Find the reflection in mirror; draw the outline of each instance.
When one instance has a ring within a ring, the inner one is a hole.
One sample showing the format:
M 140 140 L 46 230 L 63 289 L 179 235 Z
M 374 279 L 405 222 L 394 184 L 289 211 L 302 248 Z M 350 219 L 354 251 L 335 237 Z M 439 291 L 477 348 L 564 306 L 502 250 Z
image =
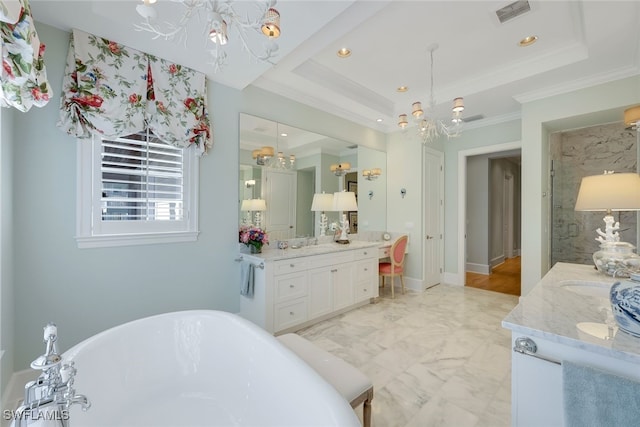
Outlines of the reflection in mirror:
M 355 233 L 359 230 L 386 230 L 386 153 L 300 129 L 280 123 L 241 113 L 240 118 L 240 165 L 238 214 L 240 223 L 252 223 L 252 213 L 241 209 L 243 200 L 262 199 L 266 200 L 266 210 L 262 216 L 262 224 L 269 234 L 271 241 L 308 236 L 321 236 L 320 222 L 322 211 L 311 211 L 314 194 L 324 192 L 328 194 L 344 190 L 356 192 L 358 200 L 358 212 L 349 212 L 350 232 Z M 325 211 L 328 224 L 339 221 L 337 212 Z M 362 170 L 371 170 L 379 168 L 381 174 L 374 177 L 363 177 Z M 332 235 L 332 231 L 327 231 L 327 235 Z

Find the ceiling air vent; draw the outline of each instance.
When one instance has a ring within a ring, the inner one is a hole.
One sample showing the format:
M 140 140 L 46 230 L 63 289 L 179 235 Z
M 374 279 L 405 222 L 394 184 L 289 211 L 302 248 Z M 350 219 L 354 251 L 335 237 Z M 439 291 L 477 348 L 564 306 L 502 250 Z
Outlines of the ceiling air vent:
M 476 115 L 475 115 L 464 118 L 463 116 L 462 121 L 465 123 L 471 122 L 473 121 L 480 120 L 484 118 L 484 116 L 480 114 Z
M 496 11 L 496 14 L 500 23 L 504 23 L 531 10 L 528 0 L 518 0 Z

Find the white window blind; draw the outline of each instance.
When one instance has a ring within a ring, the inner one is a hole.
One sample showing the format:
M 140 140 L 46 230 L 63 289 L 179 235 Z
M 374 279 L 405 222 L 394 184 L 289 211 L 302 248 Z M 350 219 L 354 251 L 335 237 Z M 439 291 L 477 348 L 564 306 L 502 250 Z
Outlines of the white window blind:
M 185 217 L 185 210 L 183 192 L 184 179 L 183 162 L 183 149 L 165 144 L 150 132 L 143 132 L 112 140 L 102 140 L 101 176 L 102 188 L 101 193 L 102 221 L 182 221 Z
M 78 140 L 78 215 L 76 240 L 81 248 L 196 241 L 198 232 L 198 163 L 197 152 L 191 148 L 180 148 L 165 143 L 148 130 L 119 138 L 101 138 L 93 135 L 92 141 Z

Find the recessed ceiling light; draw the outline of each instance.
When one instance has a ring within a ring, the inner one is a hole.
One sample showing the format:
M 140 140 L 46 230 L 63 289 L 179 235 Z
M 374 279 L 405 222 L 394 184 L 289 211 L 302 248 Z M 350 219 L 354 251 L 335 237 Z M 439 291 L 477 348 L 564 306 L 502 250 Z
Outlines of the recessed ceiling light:
M 380 123 L 384 120 L 381 118 L 379 118 L 375 120 L 379 123 Z
M 281 133 L 280 136 L 285 137 L 289 136 L 288 135 L 287 133 Z
M 519 41 L 519 46 L 524 47 L 529 46 L 535 43 L 538 39 L 538 37 L 534 35 L 530 36 L 528 36 Z
M 337 55 L 341 58 L 346 58 L 350 56 L 351 54 L 351 50 L 345 47 L 338 50 Z
M 406 86 L 400 86 L 395 90 L 398 92 L 407 92 L 409 88 Z

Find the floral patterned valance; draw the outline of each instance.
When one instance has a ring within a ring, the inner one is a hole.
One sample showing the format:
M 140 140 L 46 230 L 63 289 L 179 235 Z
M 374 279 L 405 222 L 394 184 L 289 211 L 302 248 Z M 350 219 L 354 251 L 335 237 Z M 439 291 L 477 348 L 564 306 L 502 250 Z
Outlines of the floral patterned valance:
M 129 134 L 148 128 L 164 141 L 172 145 L 182 147 L 195 146 L 202 154 L 212 146 L 211 132 L 206 102 L 206 80 L 205 75 L 188 68 L 124 46 L 115 42 L 74 29 L 71 38 L 63 84 L 63 90 L 58 127 L 77 138 L 88 138 L 93 134 L 112 138 Z
M 27 0 L 0 0 L 0 34 L 2 46 L 2 71 L 0 75 L 0 101 L 2 106 L 9 107 L 14 107 L 23 112 L 27 111 L 33 106 L 42 107 L 47 104 L 51 96 L 51 91 L 47 78 L 43 57 L 45 46 L 40 43 L 34 24 L 29 5 Z

